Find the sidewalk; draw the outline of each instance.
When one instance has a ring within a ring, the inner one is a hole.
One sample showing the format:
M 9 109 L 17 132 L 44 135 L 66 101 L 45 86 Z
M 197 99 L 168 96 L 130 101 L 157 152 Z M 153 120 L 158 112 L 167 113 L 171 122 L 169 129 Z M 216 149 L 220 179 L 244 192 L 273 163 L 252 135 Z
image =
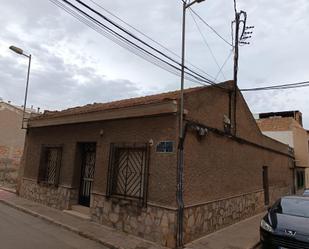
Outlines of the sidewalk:
M 259 236 L 259 232 L 260 222 L 265 213 L 262 213 L 247 219 L 240 222 L 218 231 L 204 237 L 186 245 L 186 249 L 252 249 L 256 247 L 260 240 Z
M 115 249 L 161 249 L 165 248 L 149 241 L 118 231 L 109 227 L 105 226 L 78 218 L 59 210 L 51 208 L 45 206 L 19 197 L 7 190 L 0 188 L 0 202 L 15 208 L 19 210 L 64 228 L 86 238 L 90 239 L 110 248 Z
M 109 227 L 75 217 L 62 211 L 45 206 L 16 196 L 15 193 L 7 189 L 0 187 L 0 202 L 15 208 L 19 210 L 59 226 L 76 233 L 86 238 L 93 240 L 113 249 L 161 249 L 165 248 L 154 243 L 142 239 L 116 230 Z M 264 214 L 263 213 L 218 231 L 188 244 L 184 247 L 187 249 L 251 249 L 255 247 L 259 241 L 259 223 Z

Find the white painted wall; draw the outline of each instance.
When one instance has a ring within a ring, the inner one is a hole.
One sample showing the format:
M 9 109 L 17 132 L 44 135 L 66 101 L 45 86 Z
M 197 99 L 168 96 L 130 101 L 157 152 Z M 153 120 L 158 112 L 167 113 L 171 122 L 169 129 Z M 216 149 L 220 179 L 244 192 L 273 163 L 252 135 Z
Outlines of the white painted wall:
M 288 145 L 293 148 L 294 148 L 294 144 L 293 133 L 292 131 L 262 131 L 263 134 L 267 136 L 283 143 Z

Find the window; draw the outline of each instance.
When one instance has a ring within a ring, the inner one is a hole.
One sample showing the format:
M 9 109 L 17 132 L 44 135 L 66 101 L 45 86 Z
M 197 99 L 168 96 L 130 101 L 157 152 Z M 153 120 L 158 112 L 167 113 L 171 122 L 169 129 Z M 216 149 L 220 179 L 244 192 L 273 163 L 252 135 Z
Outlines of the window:
M 39 173 L 38 182 L 47 184 L 57 186 L 59 181 L 59 177 L 61 164 L 62 152 L 62 147 L 60 146 L 42 146 L 41 157 L 41 161 L 39 169 Z
M 161 141 L 163 142 L 159 142 L 156 147 L 156 152 L 165 153 L 172 153 L 173 151 L 173 142 L 171 141 Z
M 142 205 L 146 205 L 147 199 L 148 173 L 149 148 L 148 144 L 111 144 L 110 154 L 110 158 L 108 174 L 108 178 L 107 195 L 109 197 L 113 196 L 128 199 L 135 199 L 140 201 Z
M 304 188 L 305 184 L 305 175 L 303 170 L 297 170 L 296 176 L 297 178 L 297 188 L 300 189 Z

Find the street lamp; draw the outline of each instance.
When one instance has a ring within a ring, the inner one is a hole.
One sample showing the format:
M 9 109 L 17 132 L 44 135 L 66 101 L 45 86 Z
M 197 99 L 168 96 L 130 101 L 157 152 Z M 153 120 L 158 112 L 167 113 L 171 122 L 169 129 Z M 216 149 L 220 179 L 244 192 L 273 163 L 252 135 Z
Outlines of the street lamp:
M 183 127 L 184 119 L 184 84 L 185 62 L 185 37 L 186 15 L 186 10 L 194 4 L 202 2 L 206 0 L 197 0 L 190 2 L 185 1 L 187 0 L 182 0 L 183 2 L 182 39 L 182 43 L 181 66 L 181 83 L 180 110 L 179 133 L 179 153 L 177 169 L 177 197 L 178 211 L 177 218 L 178 216 L 177 229 L 177 248 L 183 248 L 183 220 L 184 210 L 183 191 L 183 187 L 184 165 L 183 151 L 184 137 L 184 125 Z
M 181 110 L 180 117 L 180 124 L 179 137 L 182 138 L 183 136 L 183 124 L 184 104 L 184 80 L 185 54 L 185 38 L 186 18 L 186 10 L 196 3 L 200 3 L 206 0 L 197 0 L 190 2 L 189 0 L 188 4 L 186 0 L 183 0 L 183 13 L 182 32 L 182 46 L 181 65 L 181 103 L 180 112 Z
M 184 84 L 185 62 L 185 34 L 186 14 L 186 10 L 196 3 L 200 3 L 206 0 L 196 0 L 187 2 L 187 0 L 183 0 L 183 8 L 182 31 L 182 43 L 181 66 L 181 73 L 180 108 L 179 132 L 178 158 L 177 169 L 177 202 L 178 206 L 177 219 L 177 248 L 183 248 L 183 222 L 184 210 L 183 191 L 183 187 L 184 165 L 183 148 L 184 140 L 184 125 L 183 127 L 184 119 Z
M 29 60 L 28 66 L 27 77 L 25 93 L 23 109 L 22 126 L 21 128 L 24 129 L 26 129 L 26 127 L 24 127 L 24 121 L 26 120 L 25 115 L 26 111 L 26 107 L 28 91 L 29 79 L 30 74 L 31 58 L 31 54 L 27 55 L 28 54 L 25 54 L 23 50 L 15 46 L 10 46 L 9 48 L 16 53 L 24 56 L 28 58 Z

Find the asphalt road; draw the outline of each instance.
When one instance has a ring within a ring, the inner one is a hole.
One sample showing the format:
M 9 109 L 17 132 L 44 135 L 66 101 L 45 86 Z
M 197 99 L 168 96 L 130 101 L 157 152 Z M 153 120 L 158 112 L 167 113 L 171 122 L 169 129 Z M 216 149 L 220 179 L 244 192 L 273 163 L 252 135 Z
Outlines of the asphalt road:
M 0 248 L 3 249 L 72 249 L 108 249 L 100 244 L 82 237 L 76 234 L 32 216 L 0 203 Z

